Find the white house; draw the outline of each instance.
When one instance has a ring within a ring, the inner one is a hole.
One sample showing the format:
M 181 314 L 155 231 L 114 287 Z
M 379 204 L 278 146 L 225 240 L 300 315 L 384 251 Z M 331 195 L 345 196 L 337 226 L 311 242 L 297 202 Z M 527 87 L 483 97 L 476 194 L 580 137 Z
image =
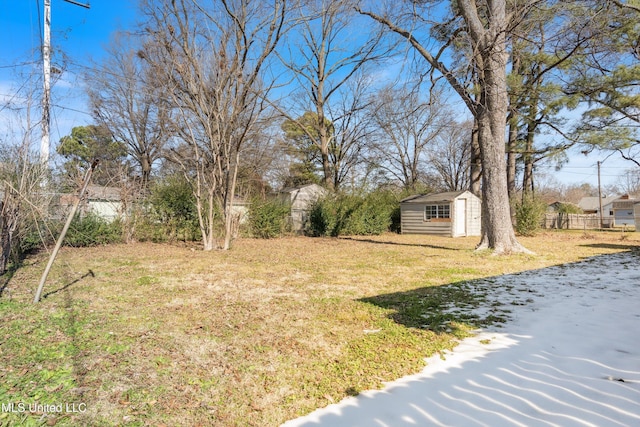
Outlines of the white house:
M 634 225 L 634 204 L 639 201 L 631 197 L 627 194 L 622 196 L 602 197 L 602 213 L 603 225 L 606 227 L 629 225 Z M 582 208 L 585 214 L 595 214 L 599 216 L 600 210 L 600 202 L 598 197 L 585 197 L 580 200 L 578 205 Z
M 95 185 L 88 185 L 86 192 L 86 210 L 91 212 L 100 217 L 108 221 L 112 221 L 120 217 L 123 213 L 123 206 L 121 196 L 121 189 L 114 187 L 107 187 Z
M 634 205 L 638 200 L 631 198 L 627 193 L 612 202 L 612 212 L 614 220 L 614 226 L 629 225 L 634 225 Z
M 108 187 L 96 185 L 89 185 L 84 196 L 82 201 L 79 206 L 79 212 L 81 216 L 90 212 L 103 219 L 110 221 L 120 218 L 123 214 L 123 204 L 121 198 L 121 189 L 114 187 Z M 66 194 L 60 194 L 59 202 L 57 204 L 57 208 L 53 214 L 55 218 L 62 219 L 66 216 L 69 209 L 78 199 L 77 194 Z
M 444 235 L 453 237 L 472 236 L 481 236 L 481 200 L 470 191 L 462 191 L 410 196 L 400 202 L 401 214 L 401 234 L 425 234 Z
M 606 227 L 612 227 L 614 223 L 613 203 L 619 196 L 611 196 L 609 197 L 603 197 L 601 203 L 599 197 L 584 197 L 579 201 L 578 206 L 583 210 L 584 214 L 596 214 L 599 218 L 600 208 L 600 202 L 602 205 L 602 215 L 603 225 Z

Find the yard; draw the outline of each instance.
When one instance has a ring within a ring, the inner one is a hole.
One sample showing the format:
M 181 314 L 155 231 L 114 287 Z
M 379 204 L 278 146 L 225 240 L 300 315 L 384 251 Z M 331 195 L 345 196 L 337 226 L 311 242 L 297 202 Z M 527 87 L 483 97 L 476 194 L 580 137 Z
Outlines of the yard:
M 509 315 L 508 305 L 490 307 L 485 318 L 462 318 L 437 311 L 448 303 L 484 305 L 483 295 L 469 294 L 460 282 L 575 261 L 585 257 L 639 248 L 640 233 L 580 232 L 552 232 L 520 240 L 537 254 L 496 257 L 472 250 L 479 238 L 452 238 L 387 234 L 376 237 L 328 239 L 298 237 L 269 240 L 240 239 L 230 252 L 202 252 L 199 247 L 140 244 L 62 250 L 45 287 L 43 301 L 36 306 L 30 303 L 48 256 L 44 253 L 27 259 L 9 280 L 2 278 L 0 341 L 0 424 L 5 425 L 173 425 L 272 426 L 423 368 L 424 358 L 451 347 L 477 325 L 504 321 Z

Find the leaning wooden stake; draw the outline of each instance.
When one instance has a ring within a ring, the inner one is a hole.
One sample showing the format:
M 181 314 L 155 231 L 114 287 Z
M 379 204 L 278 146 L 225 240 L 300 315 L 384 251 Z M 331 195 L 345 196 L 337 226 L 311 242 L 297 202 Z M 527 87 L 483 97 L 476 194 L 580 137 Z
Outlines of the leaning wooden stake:
M 45 282 L 55 259 L 64 239 L 77 210 L 81 200 L 85 193 L 91 178 L 93 172 L 99 161 L 95 159 L 87 171 L 85 175 L 83 184 L 76 200 L 70 212 L 66 222 L 54 248 L 44 272 L 40 280 L 38 288 L 34 298 L 33 303 L 38 303 L 42 293 Z

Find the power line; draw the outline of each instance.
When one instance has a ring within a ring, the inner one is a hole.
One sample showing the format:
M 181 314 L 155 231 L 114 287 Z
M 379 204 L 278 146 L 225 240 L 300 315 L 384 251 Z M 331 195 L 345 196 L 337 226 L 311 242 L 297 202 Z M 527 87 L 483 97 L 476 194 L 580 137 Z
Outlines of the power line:
M 36 61 L 28 61 L 24 62 L 10 65 L 0 65 L 0 69 L 17 68 L 22 67 L 28 65 L 33 65 L 39 63 Z

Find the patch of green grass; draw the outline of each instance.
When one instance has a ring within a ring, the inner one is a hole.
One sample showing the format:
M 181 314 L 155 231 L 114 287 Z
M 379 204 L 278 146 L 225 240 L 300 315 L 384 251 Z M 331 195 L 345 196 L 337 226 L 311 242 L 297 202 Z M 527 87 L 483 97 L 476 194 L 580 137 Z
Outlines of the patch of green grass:
M 140 286 L 143 286 L 155 284 L 159 282 L 158 278 L 151 276 L 141 276 L 136 279 L 136 284 Z

